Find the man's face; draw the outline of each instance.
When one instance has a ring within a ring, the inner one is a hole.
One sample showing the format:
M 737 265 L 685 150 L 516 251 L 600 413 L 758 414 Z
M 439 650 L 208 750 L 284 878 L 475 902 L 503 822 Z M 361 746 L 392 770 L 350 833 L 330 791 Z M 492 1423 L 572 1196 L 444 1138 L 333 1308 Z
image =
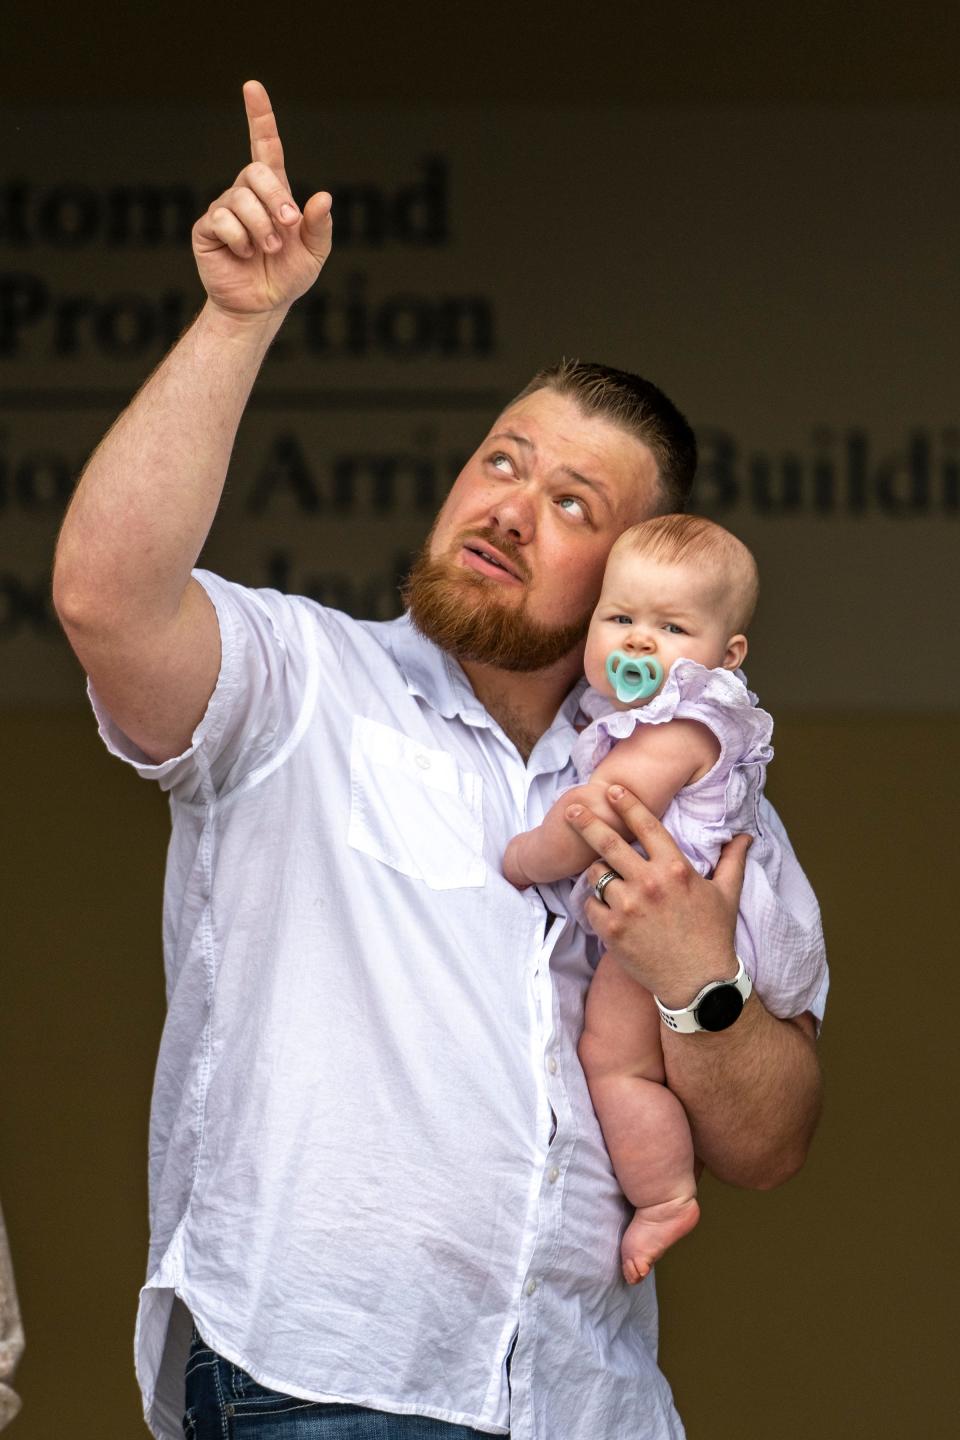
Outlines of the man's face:
M 571 654 L 582 641 L 599 594 L 607 553 L 621 530 L 655 512 L 658 496 L 657 466 L 649 449 L 637 438 L 603 418 L 585 415 L 574 401 L 545 387 L 515 403 L 504 413 L 455 481 L 411 575 L 406 596 L 413 619 L 422 631 L 458 658 L 516 671 L 540 670 Z

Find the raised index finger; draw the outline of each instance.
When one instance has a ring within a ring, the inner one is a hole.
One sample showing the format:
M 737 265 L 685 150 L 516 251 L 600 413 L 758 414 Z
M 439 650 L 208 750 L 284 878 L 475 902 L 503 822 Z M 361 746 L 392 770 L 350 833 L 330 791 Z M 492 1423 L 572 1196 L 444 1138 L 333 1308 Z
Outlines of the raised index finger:
M 243 90 L 244 101 L 248 121 L 252 159 L 267 165 L 285 181 L 284 155 L 276 120 L 266 89 L 259 81 L 251 80 L 244 83 Z

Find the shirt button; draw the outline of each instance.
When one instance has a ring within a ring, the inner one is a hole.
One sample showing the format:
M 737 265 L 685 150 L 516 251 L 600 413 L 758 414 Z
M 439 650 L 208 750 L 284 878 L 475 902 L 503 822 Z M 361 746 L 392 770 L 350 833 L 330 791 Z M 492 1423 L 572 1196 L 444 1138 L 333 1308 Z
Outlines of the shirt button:
M 415 758 L 417 766 L 423 770 L 429 769 L 431 765 L 430 759 L 426 756 L 422 754 L 417 754 Z
M 538 1282 L 534 1279 L 531 1278 L 527 1283 L 525 1288 L 527 1296 L 532 1296 L 536 1291 L 538 1287 Z
M 548 1172 L 547 1179 L 551 1185 L 555 1184 L 559 1177 L 560 1172 L 557 1167 L 552 1167 Z
M 558 1066 L 556 1058 L 552 1055 L 547 1059 L 547 1066 L 548 1070 L 551 1075 L 556 1075 L 558 1070 Z

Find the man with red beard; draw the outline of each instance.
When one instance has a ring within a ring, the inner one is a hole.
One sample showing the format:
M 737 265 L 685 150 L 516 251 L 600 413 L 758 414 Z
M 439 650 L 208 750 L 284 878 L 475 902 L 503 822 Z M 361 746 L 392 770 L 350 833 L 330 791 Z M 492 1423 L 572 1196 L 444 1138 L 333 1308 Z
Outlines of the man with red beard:
M 330 196 L 319 192 L 300 211 L 289 191 L 275 118 L 262 85 L 244 87 L 254 160 L 195 226 L 194 249 L 208 299 L 203 311 L 95 452 L 73 500 L 58 545 L 54 600 L 85 669 L 108 747 L 170 793 L 173 824 L 163 918 L 169 1001 L 151 1114 L 151 1248 L 137 1331 L 137 1365 L 147 1421 L 160 1440 L 228 1435 L 458 1440 L 484 1432 L 528 1440 L 676 1440 L 683 1430 L 657 1363 L 653 1277 L 631 1290 L 620 1279 L 617 1243 L 626 1216 L 575 1053 L 591 971 L 586 943 L 556 894 L 514 891 L 498 868 L 508 838 L 541 820 L 570 774 L 584 637 L 612 540 L 637 519 L 683 505 L 696 453 L 687 422 L 652 384 L 603 366 L 564 365 L 539 375 L 503 413 L 455 483 L 408 582 L 408 614 L 388 624 L 357 621 L 298 597 L 249 590 L 193 568 L 216 509 L 237 427 L 260 364 L 290 305 L 312 284 L 331 250 Z M 813 1015 L 775 1020 L 755 993 L 723 1033 L 663 1034 L 668 1081 L 688 1110 L 700 1159 L 729 1182 L 766 1188 L 799 1168 L 815 1124 L 819 1094 Z M 591 814 L 570 814 L 600 856 L 591 877 L 617 872 L 591 917 L 607 950 L 672 1009 L 736 975 L 733 935 L 746 842 L 732 842 L 710 882 L 690 871 L 661 826 L 632 796 L 611 796 L 646 858 Z M 788 851 L 784 903 L 807 910 L 815 903 Z

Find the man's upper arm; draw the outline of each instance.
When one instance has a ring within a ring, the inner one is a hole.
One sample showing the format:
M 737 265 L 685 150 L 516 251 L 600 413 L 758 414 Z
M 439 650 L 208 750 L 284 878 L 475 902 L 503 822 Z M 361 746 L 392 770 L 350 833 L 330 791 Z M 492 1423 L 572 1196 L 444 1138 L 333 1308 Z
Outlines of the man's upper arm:
M 800 1015 L 792 1018 L 790 1023 L 795 1024 L 812 1044 L 816 1044 L 817 1036 L 817 1021 L 812 1012 L 806 1011 Z
M 221 660 L 221 641 L 216 611 L 204 588 L 191 577 L 177 614 L 168 624 L 145 631 L 125 626 L 108 633 L 63 620 L 65 631 L 98 696 L 118 728 L 152 761 L 159 763 L 179 755 L 188 748 L 216 686 Z

